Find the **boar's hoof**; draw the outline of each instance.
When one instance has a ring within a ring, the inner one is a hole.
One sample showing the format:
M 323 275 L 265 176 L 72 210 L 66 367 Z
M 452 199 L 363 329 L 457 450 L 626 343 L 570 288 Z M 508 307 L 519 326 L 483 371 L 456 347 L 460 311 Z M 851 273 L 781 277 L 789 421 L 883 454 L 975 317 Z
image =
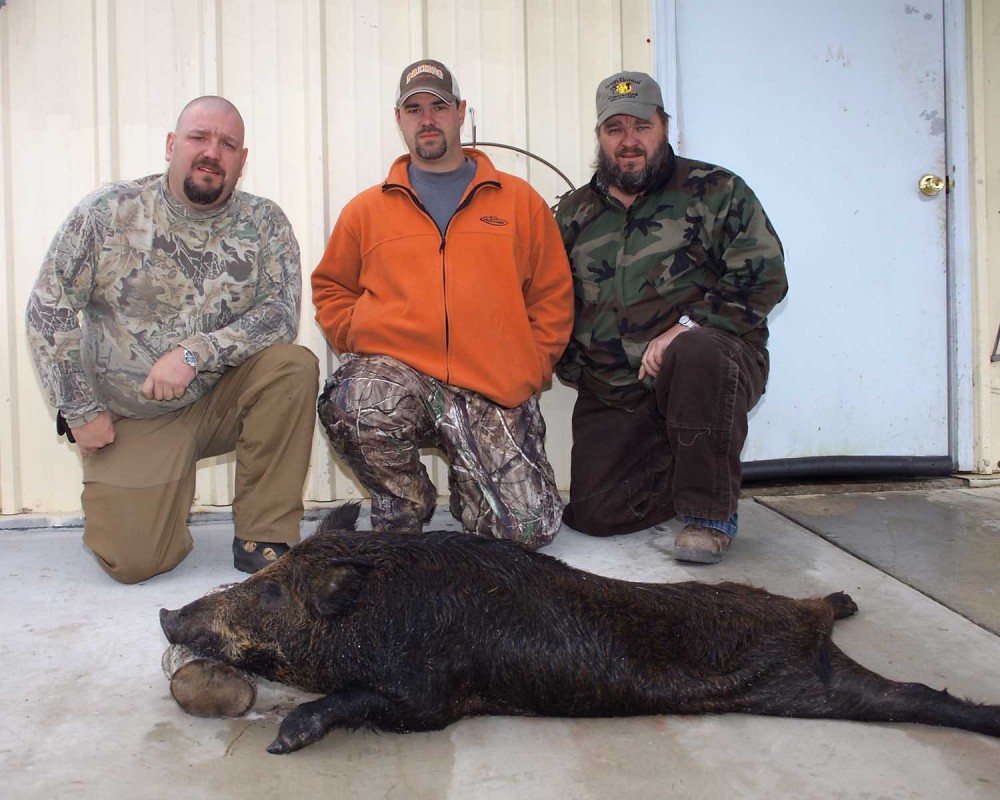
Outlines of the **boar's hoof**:
M 277 755 L 284 755 L 301 748 L 296 746 L 295 746 L 290 742 L 285 741 L 280 734 L 267 748 L 267 752 Z
M 266 748 L 269 753 L 281 755 L 296 751 L 320 740 L 330 730 L 338 724 L 343 722 L 340 704 L 334 695 L 304 703 L 295 708 L 281 723 L 277 738 Z
M 851 597 L 846 593 L 839 591 L 826 596 L 824 599 L 832 606 L 835 620 L 839 620 L 847 618 L 854 615 L 858 611 L 858 607 Z

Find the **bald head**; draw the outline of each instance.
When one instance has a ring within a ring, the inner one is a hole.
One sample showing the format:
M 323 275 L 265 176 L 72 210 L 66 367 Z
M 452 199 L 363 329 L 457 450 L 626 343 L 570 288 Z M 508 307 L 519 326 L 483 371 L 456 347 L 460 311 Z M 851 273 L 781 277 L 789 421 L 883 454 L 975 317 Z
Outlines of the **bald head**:
M 231 102 L 219 96 L 203 96 L 189 102 L 177 118 L 176 129 L 167 136 L 166 158 L 169 163 L 167 176 L 169 192 L 178 200 L 196 210 L 210 211 L 220 207 L 228 201 L 241 175 L 248 152 L 244 146 L 244 122 L 239 112 Z
M 199 109 L 210 108 L 220 113 L 234 116 L 238 122 L 240 133 L 239 139 L 242 145 L 245 131 L 243 119 L 235 105 L 223 97 L 212 95 L 206 95 L 194 99 L 187 103 L 181 111 L 178 117 L 175 130 L 181 129 L 184 125 L 185 116 Z

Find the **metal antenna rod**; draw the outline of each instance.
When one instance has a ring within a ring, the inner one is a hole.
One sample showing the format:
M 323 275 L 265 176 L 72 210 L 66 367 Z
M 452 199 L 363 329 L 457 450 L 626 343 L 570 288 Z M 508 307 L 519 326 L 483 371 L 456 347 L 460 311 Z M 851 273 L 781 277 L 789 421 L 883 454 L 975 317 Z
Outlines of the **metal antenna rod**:
M 519 147 L 507 144 L 494 142 L 477 142 L 477 128 L 475 120 L 475 109 L 469 108 L 471 120 L 472 134 L 472 142 L 462 142 L 463 146 L 482 147 L 491 146 L 511 150 L 527 156 L 536 160 L 553 170 L 567 183 L 571 190 L 575 190 L 576 187 L 564 173 L 551 163 L 543 158 L 529 151 Z

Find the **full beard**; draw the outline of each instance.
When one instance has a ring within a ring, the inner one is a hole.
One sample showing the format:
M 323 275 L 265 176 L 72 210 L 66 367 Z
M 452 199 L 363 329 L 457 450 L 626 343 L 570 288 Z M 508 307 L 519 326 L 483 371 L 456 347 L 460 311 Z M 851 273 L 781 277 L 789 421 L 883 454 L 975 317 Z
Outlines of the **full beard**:
M 658 145 L 651 155 L 646 155 L 644 151 L 634 148 L 620 149 L 616 155 L 631 155 L 642 154 L 647 156 L 641 170 L 624 170 L 613 157 L 608 155 L 600 145 L 598 145 L 595 168 L 599 185 L 607 187 L 613 187 L 629 195 L 639 195 L 651 188 L 655 183 L 668 163 L 668 152 L 666 140 Z

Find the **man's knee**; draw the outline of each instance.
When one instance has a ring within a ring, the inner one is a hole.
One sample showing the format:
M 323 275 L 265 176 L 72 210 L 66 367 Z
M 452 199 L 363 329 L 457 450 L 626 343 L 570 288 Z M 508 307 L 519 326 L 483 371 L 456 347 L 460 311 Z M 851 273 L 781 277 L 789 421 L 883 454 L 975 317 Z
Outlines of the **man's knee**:
M 736 336 L 710 328 L 700 328 L 682 334 L 676 337 L 664 354 L 664 370 L 674 369 L 686 374 L 696 374 L 715 364 L 732 362 L 734 351 L 739 349 L 739 342 Z
M 345 421 L 348 411 L 349 402 L 346 393 L 348 387 L 337 381 L 335 374 L 327 382 L 320 393 L 317 404 L 318 415 L 328 434 L 332 437 L 331 429 L 335 428 L 338 422 Z
M 282 376 L 282 385 L 289 379 L 306 388 L 314 395 L 318 386 L 319 374 L 319 366 L 317 356 L 309 349 L 300 345 L 282 343 L 273 345 L 261 351 L 259 355 L 260 363 L 265 367 L 267 371 Z
M 562 522 L 563 501 L 551 477 L 538 484 L 520 483 L 520 491 L 494 491 L 496 487 L 489 480 L 482 484 L 473 478 L 458 483 L 450 479 L 451 489 L 450 505 L 452 516 L 462 523 L 464 530 L 481 536 L 515 541 L 530 549 L 537 549 L 550 543 L 559 532 Z M 538 465 L 540 472 L 552 471 L 545 465 Z
M 563 522 L 572 529 L 591 536 L 598 536 L 602 537 L 614 535 L 621 522 L 615 515 L 607 513 L 613 510 L 611 506 L 602 502 L 606 493 L 602 493 L 598 496 L 592 495 L 585 498 L 569 501 L 563 511 Z
M 767 378 L 768 364 L 766 352 L 732 334 L 708 328 L 701 328 L 678 336 L 667 350 L 662 369 L 656 379 L 655 392 L 659 409 L 667 424 L 689 429 L 702 428 L 717 431 L 729 431 L 735 422 L 745 426 L 747 413 L 758 401 L 763 393 Z
M 591 536 L 604 537 L 632 533 L 669 520 L 675 515 L 666 486 L 646 487 L 641 491 L 627 480 L 615 486 L 608 487 L 583 495 L 574 488 L 570 500 L 563 512 L 563 522 L 572 529 Z
M 105 541 L 102 545 L 94 546 L 85 533 L 84 542 L 103 571 L 116 581 L 125 584 L 135 584 L 171 570 L 183 560 L 191 550 L 190 543 L 185 550 L 166 561 L 157 557 L 153 552 L 140 552 L 130 549 L 116 549 L 112 543 Z
M 122 583 L 132 584 L 171 570 L 179 564 L 192 550 L 192 540 L 187 524 L 194 479 L 192 475 L 162 486 L 130 488 L 94 482 L 85 483 L 82 498 L 85 519 L 83 540 L 86 547 L 92 552 L 101 568 L 114 579 Z
M 420 397 L 420 388 L 412 381 L 403 380 L 410 375 L 383 375 L 372 370 L 367 362 L 354 358 L 340 367 L 327 381 L 319 397 L 317 405 L 318 415 L 332 441 L 344 438 L 360 440 L 372 437 L 379 440 L 389 438 L 404 441 L 415 440 L 429 425 L 427 412 Z

